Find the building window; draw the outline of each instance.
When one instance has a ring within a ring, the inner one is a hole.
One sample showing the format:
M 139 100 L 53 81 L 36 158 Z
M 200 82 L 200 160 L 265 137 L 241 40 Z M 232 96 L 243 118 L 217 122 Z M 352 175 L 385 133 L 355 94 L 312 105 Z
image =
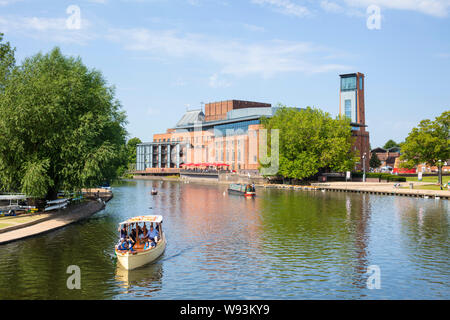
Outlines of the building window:
M 361 76 L 359 79 L 359 89 L 362 90 L 363 90 L 363 79 Z
M 350 99 L 346 99 L 345 102 L 345 116 L 350 119 L 351 119 L 352 114 L 351 107 L 351 101 Z
M 341 91 L 351 90 L 355 90 L 356 89 L 357 79 L 354 75 L 353 77 L 345 77 L 341 79 Z

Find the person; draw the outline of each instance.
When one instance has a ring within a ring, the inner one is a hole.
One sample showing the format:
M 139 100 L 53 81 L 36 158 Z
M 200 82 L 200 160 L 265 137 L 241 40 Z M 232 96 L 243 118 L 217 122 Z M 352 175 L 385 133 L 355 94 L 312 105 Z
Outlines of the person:
M 157 241 L 157 237 L 158 239 L 159 232 L 153 228 L 153 225 L 151 225 L 150 228 L 148 235 L 148 239 L 151 241 L 156 243 Z
M 128 247 L 128 248 L 130 251 L 134 251 L 134 249 L 133 248 L 136 242 L 136 241 L 131 238 L 132 237 L 127 237 Z
M 136 242 L 136 228 L 134 228 L 131 230 L 130 237 L 133 241 L 134 242 Z
M 144 229 L 139 226 L 138 229 L 138 236 L 141 244 L 142 243 L 147 240 L 145 239 L 148 237 L 148 233 L 143 230 Z
M 148 235 L 148 230 L 146 226 L 146 224 L 144 221 L 144 227 L 143 225 L 142 231 L 144 235 L 144 237 L 147 237 Z
M 127 236 L 128 235 L 126 225 L 123 225 L 122 229 L 120 229 L 120 237 L 121 239 L 125 239 Z
M 123 238 L 121 238 L 118 244 L 117 249 L 120 250 L 128 250 L 129 246 L 127 239 L 127 237 Z

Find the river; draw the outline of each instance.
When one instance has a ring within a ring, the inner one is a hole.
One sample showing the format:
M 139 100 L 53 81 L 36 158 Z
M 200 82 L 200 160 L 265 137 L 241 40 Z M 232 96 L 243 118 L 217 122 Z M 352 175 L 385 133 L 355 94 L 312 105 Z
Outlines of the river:
M 87 220 L 44 235 L 0 246 L 0 299 L 450 299 L 449 239 L 449 206 L 447 200 L 421 199 L 378 195 L 267 189 L 257 189 L 257 197 L 252 199 L 226 194 L 226 186 L 189 183 L 153 181 L 129 181 L 113 189 L 114 197 L 103 210 Z M 164 216 L 164 229 L 168 243 L 164 255 L 155 263 L 127 272 L 119 266 L 114 254 L 114 246 L 118 239 L 118 223 L 130 217 L 145 214 L 160 214 Z M 67 289 L 68 276 L 67 268 L 71 265 L 79 266 L 81 273 L 81 289 Z M 378 290 L 367 285 L 369 277 L 380 286 Z M 153 185 L 160 191 L 156 197 L 149 194 Z

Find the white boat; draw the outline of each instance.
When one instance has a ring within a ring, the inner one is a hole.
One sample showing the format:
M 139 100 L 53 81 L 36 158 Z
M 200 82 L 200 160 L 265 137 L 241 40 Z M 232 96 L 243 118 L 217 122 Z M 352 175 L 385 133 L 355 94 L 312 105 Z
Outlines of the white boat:
M 67 206 L 69 202 L 69 199 L 65 198 L 63 199 L 51 200 L 47 201 L 47 205 L 44 210 L 45 212 L 54 210 L 65 209 Z
M 117 244 L 115 250 L 116 255 L 121 266 L 128 270 L 132 270 L 157 260 L 163 253 L 165 251 L 166 243 L 165 235 L 162 229 L 162 221 L 163 219 L 161 215 L 151 215 L 147 216 L 137 216 L 120 223 L 119 226 L 119 231 L 125 224 L 129 235 L 132 227 L 144 223 L 156 224 L 155 228 L 158 227 L 159 231 L 159 235 L 156 242 L 156 246 L 152 247 L 150 245 L 147 249 L 145 242 L 141 242 L 138 237 L 136 237 L 137 241 L 133 247 L 133 250 L 120 250 Z

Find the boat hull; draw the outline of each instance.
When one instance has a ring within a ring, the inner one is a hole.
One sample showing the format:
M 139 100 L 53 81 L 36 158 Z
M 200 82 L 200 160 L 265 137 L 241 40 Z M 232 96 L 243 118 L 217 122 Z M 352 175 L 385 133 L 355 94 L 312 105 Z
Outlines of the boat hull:
M 244 196 L 249 197 L 253 197 L 257 194 L 254 192 L 244 192 L 236 190 L 230 189 L 228 189 L 228 193 L 231 194 L 241 195 Z
M 156 247 L 149 250 L 133 252 L 121 252 L 116 250 L 116 255 L 121 266 L 128 270 L 132 270 L 155 261 L 162 255 L 165 250 L 166 245 L 166 241 L 164 235 L 161 240 Z

